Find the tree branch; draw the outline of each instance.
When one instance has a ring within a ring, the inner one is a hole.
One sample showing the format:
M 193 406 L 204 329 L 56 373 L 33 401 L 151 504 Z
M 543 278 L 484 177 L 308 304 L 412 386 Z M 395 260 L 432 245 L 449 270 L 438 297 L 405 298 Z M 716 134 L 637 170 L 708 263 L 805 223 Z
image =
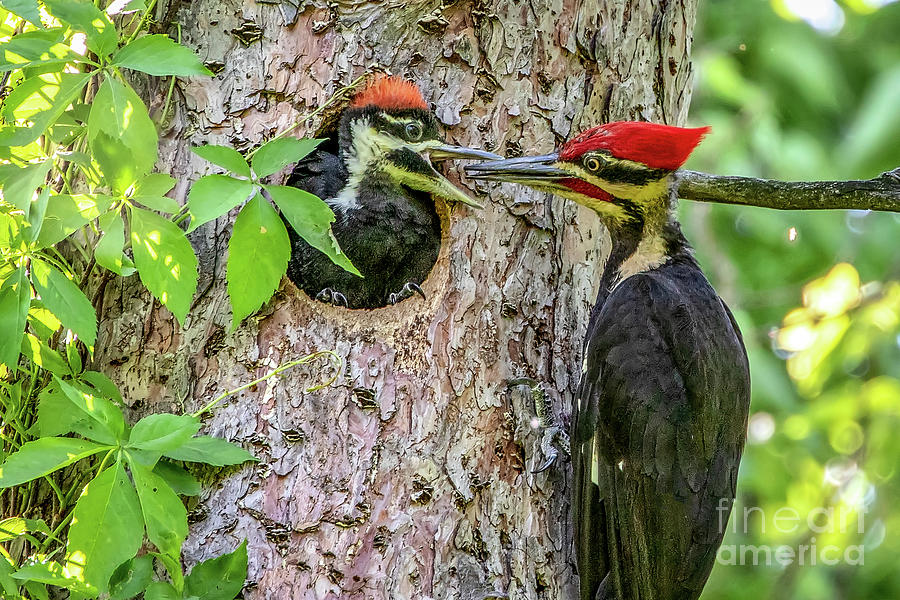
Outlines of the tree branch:
M 900 167 L 869 180 L 799 182 L 789 182 L 733 176 L 720 176 L 685 170 L 676 173 L 676 189 L 679 198 L 707 202 L 756 206 L 784 210 L 852 209 L 857 210 L 874 210 L 900 212 Z

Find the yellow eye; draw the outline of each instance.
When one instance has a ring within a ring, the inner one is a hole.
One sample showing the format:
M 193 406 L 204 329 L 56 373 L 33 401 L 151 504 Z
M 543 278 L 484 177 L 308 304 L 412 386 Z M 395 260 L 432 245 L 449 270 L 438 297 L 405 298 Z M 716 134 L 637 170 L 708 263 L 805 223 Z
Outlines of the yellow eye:
M 593 171 L 598 171 L 601 167 L 601 162 L 596 158 L 592 157 L 588 157 L 584 162 L 584 164 L 588 170 Z

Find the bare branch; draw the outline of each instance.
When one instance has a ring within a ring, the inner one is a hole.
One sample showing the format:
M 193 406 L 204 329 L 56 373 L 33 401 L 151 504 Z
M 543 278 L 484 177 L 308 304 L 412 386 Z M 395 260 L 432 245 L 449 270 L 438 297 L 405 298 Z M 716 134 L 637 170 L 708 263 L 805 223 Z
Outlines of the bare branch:
M 676 174 L 676 186 L 678 197 L 698 201 L 757 206 L 785 210 L 850 209 L 900 212 L 900 167 L 869 180 L 799 182 L 789 182 L 733 176 L 720 176 L 685 170 Z

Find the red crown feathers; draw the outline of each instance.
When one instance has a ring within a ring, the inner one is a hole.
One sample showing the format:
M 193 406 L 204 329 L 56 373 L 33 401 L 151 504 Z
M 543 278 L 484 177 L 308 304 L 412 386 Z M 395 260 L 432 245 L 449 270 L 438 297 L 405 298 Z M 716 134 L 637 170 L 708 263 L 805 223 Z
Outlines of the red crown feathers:
M 710 131 L 711 127 L 691 128 L 683 128 L 653 123 L 641 122 L 619 121 L 596 126 L 581 133 L 565 144 L 560 153 L 560 159 L 570 161 L 576 159 L 587 152 L 606 149 L 615 158 L 639 162 L 652 169 L 676 170 L 684 163 L 706 133 Z
M 398 77 L 379 77 L 368 85 L 365 89 L 354 97 L 351 107 L 358 108 L 373 105 L 383 109 L 419 109 L 428 110 L 428 106 L 419 89 L 415 84 Z

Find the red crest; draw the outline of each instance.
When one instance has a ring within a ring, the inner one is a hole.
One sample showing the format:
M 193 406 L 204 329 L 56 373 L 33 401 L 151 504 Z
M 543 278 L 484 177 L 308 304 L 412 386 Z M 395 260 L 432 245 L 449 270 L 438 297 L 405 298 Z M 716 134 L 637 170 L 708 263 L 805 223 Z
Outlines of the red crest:
M 639 162 L 652 169 L 676 170 L 684 163 L 706 133 L 710 131 L 711 127 L 691 128 L 683 128 L 659 124 L 643 122 L 619 121 L 596 126 L 581 133 L 564 145 L 560 152 L 560 159 L 569 161 L 575 160 L 587 152 L 599 150 L 606 150 L 615 158 Z
M 383 109 L 393 110 L 408 109 L 417 109 L 428 110 L 428 106 L 419 89 L 415 84 L 398 77 L 386 77 L 382 76 L 374 80 L 362 91 L 354 97 L 351 107 L 358 108 L 373 105 Z

